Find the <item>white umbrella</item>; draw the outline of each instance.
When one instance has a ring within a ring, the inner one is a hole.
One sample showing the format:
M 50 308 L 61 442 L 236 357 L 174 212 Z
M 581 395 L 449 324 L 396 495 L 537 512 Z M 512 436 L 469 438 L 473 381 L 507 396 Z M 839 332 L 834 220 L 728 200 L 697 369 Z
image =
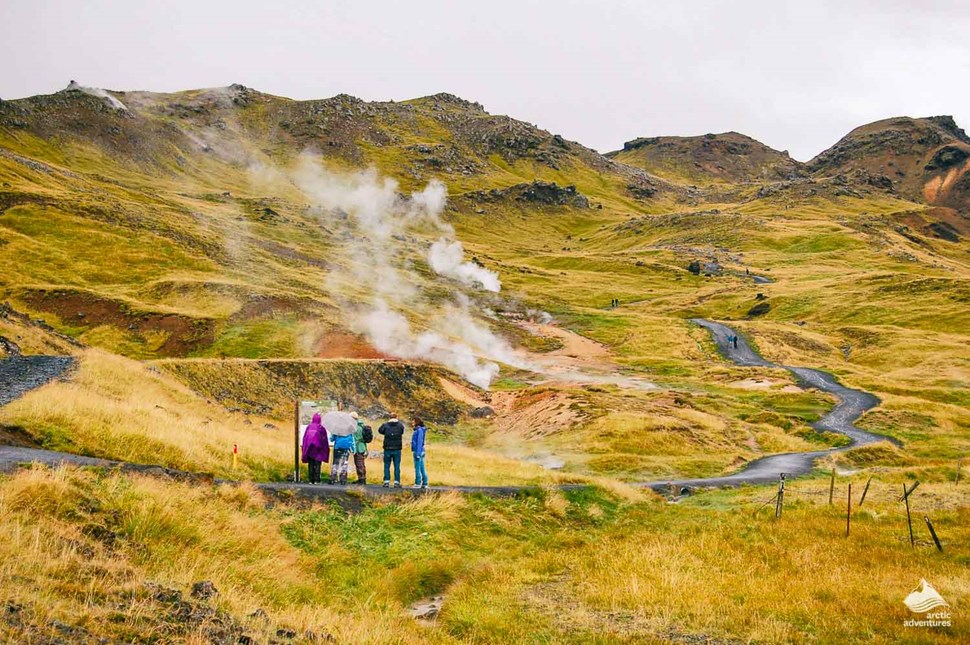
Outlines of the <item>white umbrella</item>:
M 357 422 L 349 413 L 343 412 L 329 412 L 324 414 L 321 420 L 322 425 L 326 428 L 329 434 L 333 436 L 346 436 L 351 435 L 357 430 Z

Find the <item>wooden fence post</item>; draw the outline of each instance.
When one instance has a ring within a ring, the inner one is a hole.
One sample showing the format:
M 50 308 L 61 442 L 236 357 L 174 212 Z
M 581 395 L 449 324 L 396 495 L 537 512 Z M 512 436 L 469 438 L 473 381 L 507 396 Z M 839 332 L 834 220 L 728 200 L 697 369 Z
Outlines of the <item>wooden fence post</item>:
M 920 484 L 920 483 L 917 479 L 912 486 L 907 489 L 904 482 L 904 492 L 902 496 L 899 501 L 903 501 L 903 499 L 911 495 Z
M 294 407 L 294 483 L 300 483 L 300 443 L 299 439 L 300 427 L 300 401 L 296 400 Z
M 942 552 L 943 548 L 940 541 L 928 516 L 924 515 L 924 520 L 928 528 L 936 546 L 939 551 Z
M 852 492 L 852 486 L 851 481 L 848 485 L 847 505 L 846 526 L 846 535 L 848 538 L 850 531 L 851 506 Z
M 861 507 L 863 503 L 869 488 L 872 478 L 870 477 L 867 481 L 859 503 L 859 507 Z
M 829 505 L 833 504 L 834 493 L 835 475 L 835 469 L 833 468 L 831 473 L 830 490 L 829 501 Z
M 903 485 L 903 496 L 905 503 L 907 519 L 909 531 L 911 542 L 911 546 L 915 548 L 915 539 L 914 537 L 911 519 L 910 508 L 908 498 L 911 491 L 907 492 L 905 482 Z M 915 490 L 915 484 L 914 487 Z
M 776 501 L 776 519 L 781 517 L 783 508 L 783 504 L 785 487 L 785 473 L 780 474 L 779 486 Z

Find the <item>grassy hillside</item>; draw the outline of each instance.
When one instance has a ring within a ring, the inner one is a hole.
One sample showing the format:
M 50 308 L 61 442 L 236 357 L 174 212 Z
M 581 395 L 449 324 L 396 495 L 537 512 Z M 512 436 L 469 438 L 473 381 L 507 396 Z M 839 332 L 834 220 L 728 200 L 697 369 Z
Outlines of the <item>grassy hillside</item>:
M 965 386 L 969 381 L 965 341 L 968 268 L 963 230 L 943 239 L 933 232 L 961 222 L 863 181 L 795 178 L 751 187 L 724 185 L 749 171 L 720 176 L 721 186 L 703 190 L 678 187 L 514 119 L 489 115 L 477 105 L 445 94 L 407 102 L 367 104 L 350 97 L 298 102 L 236 86 L 166 95 L 119 92 L 124 111 L 77 90 L 1 104 L 2 181 L 1 251 L 10 261 L 0 289 L 14 305 L 80 342 L 131 357 L 373 358 L 381 355 L 346 322 L 346 298 L 353 293 L 345 233 L 319 218 L 291 176 L 306 148 L 320 153 L 332 172 L 372 163 L 410 190 L 433 178 L 444 180 L 452 197 L 447 215 L 474 261 L 499 274 L 511 298 L 482 304 L 501 310 L 544 309 L 568 326 L 610 347 L 621 369 L 712 400 L 686 422 L 697 432 L 714 432 L 678 459 L 651 441 L 571 441 L 557 430 L 542 432 L 523 450 L 486 434 L 487 442 L 511 454 L 563 453 L 569 471 L 622 473 L 632 477 L 716 473 L 764 450 L 801 446 L 795 436 L 822 408 L 798 402 L 793 422 L 790 403 L 770 403 L 767 393 L 730 385 L 745 380 L 740 372 L 713 367 L 711 350 L 685 320 L 692 315 L 741 320 L 759 310 L 757 324 L 741 324 L 766 357 L 833 370 L 850 384 L 870 388 L 898 413 L 922 415 L 954 454 L 965 448 Z M 159 364 L 198 392 L 229 407 L 271 416 L 274 425 L 285 424 L 287 399 L 303 386 L 272 384 L 281 374 L 262 374 L 237 363 L 177 362 Z M 574 427 L 639 427 L 638 417 L 679 418 L 684 414 L 665 397 L 604 395 L 551 384 L 567 400 L 585 400 L 589 410 Z M 401 242 L 401 252 L 419 269 L 407 276 L 444 295 L 428 271 L 417 240 Z M 700 139 L 695 144 L 735 165 L 774 163 L 781 155 L 745 155 Z M 414 411 L 446 410 L 449 422 L 462 409 L 428 393 Z M 712 278 L 685 271 L 694 259 L 721 268 Z M 486 320 L 518 342 L 534 343 L 514 327 Z M 520 418 L 541 425 L 541 411 L 525 404 Z M 752 424 L 747 407 L 775 407 Z M 517 424 L 495 419 L 499 437 Z M 771 284 L 755 284 L 746 272 L 769 277 Z M 623 304 L 616 311 L 605 307 L 613 297 Z
M 402 504 L 352 500 L 351 510 L 266 498 L 252 489 L 83 471 L 35 469 L 0 478 L 4 555 L 0 583 L 9 601 L 0 631 L 8 639 L 41 641 L 48 636 L 202 642 L 250 635 L 257 642 L 331 632 L 338 642 L 744 642 L 965 641 L 966 625 L 931 634 L 901 630 L 903 596 L 924 576 L 957 608 L 966 604 L 967 499 L 954 468 L 970 451 L 970 271 L 967 215 L 960 200 L 941 202 L 921 191 L 939 150 L 961 147 L 959 133 L 938 119 L 882 122 L 861 128 L 808 169 L 739 135 L 647 141 L 608 158 L 556 135 L 449 95 L 377 104 L 343 96 L 317 101 L 294 101 L 235 86 L 170 94 L 115 92 L 121 108 L 78 89 L 0 104 L 0 298 L 0 353 L 74 354 L 76 371 L 0 409 L 0 433 L 30 445 L 194 471 L 237 480 L 282 480 L 292 467 L 292 400 L 312 396 L 335 398 L 376 422 L 389 412 L 428 418 L 431 484 L 596 484 L 588 490 L 545 489 L 509 501 L 434 495 Z M 705 493 L 669 504 L 629 486 L 630 482 L 726 474 L 765 454 L 843 445 L 846 438 L 810 429 L 835 401 L 799 387 L 785 370 L 727 365 L 692 316 L 730 321 L 769 361 L 822 368 L 882 399 L 858 424 L 899 441 L 846 452 L 820 466 L 840 471 L 838 496 L 874 477 L 873 489 L 846 540 L 841 506 L 828 507 L 823 473 L 795 482 L 781 522 L 755 512 L 772 493 L 759 488 Z M 920 524 L 918 550 L 911 550 L 896 490 L 919 479 L 918 513 L 931 515 L 946 545 L 934 553 Z M 475 387 L 445 368 L 485 358 L 503 363 L 489 390 Z M 446 237 L 463 243 L 465 268 L 445 274 L 431 265 L 430 245 Z M 435 623 L 418 625 L 404 611 L 415 600 L 444 593 L 446 607 Z M 450 197 L 437 222 L 418 210 L 429 180 L 442 181 Z M 361 317 L 377 310 L 379 332 L 405 345 L 400 362 Z M 223 592 L 211 602 L 187 597 L 191 583 L 208 578 Z M 470 285 L 484 270 L 502 281 L 501 293 Z M 911 179 L 883 181 L 886 156 Z M 472 336 L 489 354 L 464 353 Z M 240 446 L 240 467 L 232 470 L 232 445 Z M 959 195 L 957 172 L 945 194 Z

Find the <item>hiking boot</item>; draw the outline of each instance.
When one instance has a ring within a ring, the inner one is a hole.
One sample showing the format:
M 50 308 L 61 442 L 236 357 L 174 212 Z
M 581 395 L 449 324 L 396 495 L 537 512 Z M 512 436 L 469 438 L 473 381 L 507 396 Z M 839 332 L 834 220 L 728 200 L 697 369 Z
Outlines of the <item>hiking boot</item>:
M 383 487 L 385 488 L 389 488 L 390 486 L 390 482 L 388 481 L 384 481 L 383 483 Z
M 333 479 L 330 479 L 327 483 L 330 485 L 335 485 L 336 483 L 337 482 Z
M 401 483 L 399 482 L 395 482 L 394 484 L 394 488 L 402 488 Z
M 413 489 L 418 489 L 423 488 L 423 486 L 417 483 L 412 486 Z
M 428 484 L 423 484 L 419 487 L 423 490 L 424 490 L 428 488 Z

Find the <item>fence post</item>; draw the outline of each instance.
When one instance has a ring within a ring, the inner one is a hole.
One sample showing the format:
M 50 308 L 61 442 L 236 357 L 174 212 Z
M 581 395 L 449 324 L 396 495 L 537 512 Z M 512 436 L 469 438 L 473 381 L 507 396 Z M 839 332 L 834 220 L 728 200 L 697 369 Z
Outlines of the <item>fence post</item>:
M 848 485 L 847 505 L 846 526 L 846 535 L 848 538 L 850 531 L 851 506 L 852 492 L 852 485 L 851 481 Z
M 863 503 L 869 488 L 872 478 L 870 477 L 867 481 L 859 503 L 859 507 L 861 507 Z
M 780 474 L 779 486 L 776 501 L 776 519 L 781 517 L 783 508 L 783 503 L 785 487 L 785 473 Z
M 928 516 L 924 515 L 924 520 L 928 528 L 936 546 L 939 551 L 942 552 L 943 548 L 940 541 Z
M 299 439 L 300 425 L 300 401 L 296 399 L 294 407 L 294 482 L 299 484 L 300 478 L 300 443 Z
M 911 519 L 910 508 L 908 498 L 911 491 L 907 492 L 905 483 L 903 483 L 903 496 L 905 503 L 907 519 L 909 531 L 911 542 L 911 546 L 915 548 L 915 542 L 912 525 Z
M 918 479 L 911 487 L 907 489 L 905 484 L 905 482 L 903 486 L 904 490 L 903 497 L 901 497 L 899 501 L 903 501 L 903 499 L 911 495 L 920 484 Z
M 830 491 L 829 501 L 829 505 L 833 504 L 834 493 L 835 475 L 835 468 L 833 468 L 831 472 Z

